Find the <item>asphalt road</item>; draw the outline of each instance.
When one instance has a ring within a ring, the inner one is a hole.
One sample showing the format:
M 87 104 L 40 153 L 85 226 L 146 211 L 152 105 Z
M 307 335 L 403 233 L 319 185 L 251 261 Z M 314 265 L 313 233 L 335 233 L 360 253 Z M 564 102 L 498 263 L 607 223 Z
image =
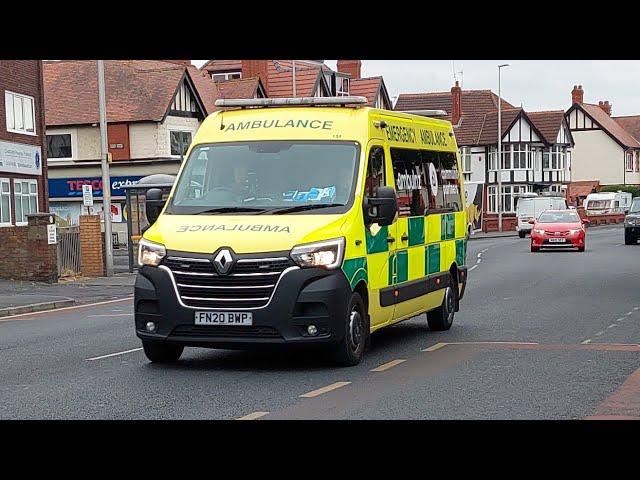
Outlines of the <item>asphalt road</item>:
M 513 237 L 469 241 L 468 260 L 471 269 L 466 295 L 450 332 L 429 332 L 424 315 L 377 333 L 363 362 L 355 368 L 338 368 L 311 353 L 257 353 L 187 348 L 178 364 L 166 367 L 148 363 L 134 334 L 131 298 L 100 304 L 0 319 L 0 419 L 235 419 L 243 417 L 267 419 L 537 419 L 640 418 L 640 296 L 637 289 L 640 270 L 640 246 L 624 246 L 622 228 L 597 228 L 588 230 L 586 252 L 529 253 L 529 241 Z

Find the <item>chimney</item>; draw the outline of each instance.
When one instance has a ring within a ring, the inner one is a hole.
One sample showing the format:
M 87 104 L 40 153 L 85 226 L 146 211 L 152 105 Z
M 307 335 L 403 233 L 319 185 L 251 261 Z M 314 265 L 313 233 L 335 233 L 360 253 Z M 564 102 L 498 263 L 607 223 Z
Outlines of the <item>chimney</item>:
M 462 112 L 461 109 L 461 102 L 462 90 L 460 86 L 458 81 L 456 81 L 454 86 L 451 88 L 452 106 L 451 117 L 451 121 L 454 126 L 459 124 Z
M 269 96 L 268 77 L 268 64 L 269 60 L 241 60 L 241 74 L 242 78 L 258 77 L 264 86 L 265 92 Z
M 611 116 L 611 109 L 612 105 L 608 102 L 610 101 L 599 101 L 599 106 L 607 115 Z
M 337 71 L 341 73 L 346 73 L 351 75 L 351 79 L 361 79 L 361 60 L 337 60 Z
M 584 103 L 584 92 L 582 86 L 582 85 L 577 86 L 575 84 L 571 93 L 572 95 L 572 105 L 577 103 L 580 104 Z

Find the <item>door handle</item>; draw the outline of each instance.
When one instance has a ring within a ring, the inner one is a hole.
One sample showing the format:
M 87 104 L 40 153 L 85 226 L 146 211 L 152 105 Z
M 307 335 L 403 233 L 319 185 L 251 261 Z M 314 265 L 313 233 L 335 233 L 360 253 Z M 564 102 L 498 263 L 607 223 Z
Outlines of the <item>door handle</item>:
M 406 233 L 403 233 L 401 237 L 402 242 L 407 242 L 409 237 L 408 236 Z
M 387 243 L 394 243 L 396 238 L 388 236 L 390 237 L 386 237 L 388 238 L 386 239 Z

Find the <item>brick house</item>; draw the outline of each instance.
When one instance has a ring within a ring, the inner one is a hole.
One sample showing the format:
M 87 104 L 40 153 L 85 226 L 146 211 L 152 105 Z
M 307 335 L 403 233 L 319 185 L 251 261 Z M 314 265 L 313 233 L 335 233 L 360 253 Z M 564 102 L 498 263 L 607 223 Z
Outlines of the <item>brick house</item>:
M 120 241 L 125 241 L 126 219 L 123 213 L 125 193 L 122 187 L 136 182 L 143 177 L 155 173 L 176 174 L 190 142 L 202 121 L 214 108 L 214 102 L 219 94 L 213 82 L 188 61 L 162 61 L 129 60 L 125 61 L 105 61 L 105 88 L 106 92 L 108 147 L 113 159 L 110 165 L 113 224 L 113 232 L 118 232 Z M 44 80 L 46 116 L 46 144 L 48 156 L 50 209 L 71 223 L 76 223 L 82 211 L 82 184 L 91 184 L 96 201 L 93 213 L 100 213 L 102 192 L 97 77 L 97 61 L 44 61 Z
M 554 111 L 528 112 L 501 99 L 502 118 L 500 135 L 502 146 L 501 174 L 503 214 L 503 230 L 515 229 L 515 213 L 519 194 L 530 192 L 565 192 L 570 178 L 571 150 L 573 146 L 573 140 L 562 110 Z M 445 110 L 447 120 L 452 122 L 460 153 L 465 180 L 469 187 L 482 192 L 482 213 L 484 230 L 497 229 L 498 185 L 497 139 L 498 135 L 498 97 L 491 90 L 462 90 L 457 81 L 450 92 L 437 92 L 399 95 L 394 109 L 410 112 L 417 110 Z
M 45 131 L 43 89 L 43 71 L 42 60 L 1 60 L 0 65 L 0 88 L 3 92 L 4 101 L 0 102 L 0 173 L 0 227 L 21 226 L 27 223 L 26 214 L 48 211 L 46 151 L 44 139 Z
M 361 60 L 338 60 L 336 71 L 332 70 L 320 60 L 295 60 L 295 93 L 294 89 L 294 66 L 292 60 L 212 60 L 202 65 L 201 70 L 210 76 L 216 85 L 223 85 L 227 82 L 250 78 L 259 78 L 264 89 L 265 96 L 273 98 L 298 97 L 320 97 L 354 95 L 365 96 L 368 100 L 368 105 L 375 108 L 392 109 L 392 105 L 382 76 L 362 78 L 361 73 Z
M 571 94 L 571 106 L 566 112 L 566 118 L 575 141 L 572 171 L 572 181 L 598 181 L 602 185 L 620 184 L 633 185 L 640 185 L 640 116 L 612 116 L 612 105 L 607 101 L 599 101 L 598 104 L 585 103 L 582 85 L 573 86 Z

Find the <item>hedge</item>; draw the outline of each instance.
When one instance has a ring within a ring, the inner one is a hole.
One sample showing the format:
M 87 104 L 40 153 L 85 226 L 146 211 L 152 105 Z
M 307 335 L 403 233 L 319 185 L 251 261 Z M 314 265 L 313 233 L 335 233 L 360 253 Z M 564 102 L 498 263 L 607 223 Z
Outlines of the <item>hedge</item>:
M 632 197 L 636 197 L 640 196 L 640 186 L 620 185 L 608 185 L 601 187 L 600 192 L 618 192 L 616 191 L 628 192 L 632 194 Z

